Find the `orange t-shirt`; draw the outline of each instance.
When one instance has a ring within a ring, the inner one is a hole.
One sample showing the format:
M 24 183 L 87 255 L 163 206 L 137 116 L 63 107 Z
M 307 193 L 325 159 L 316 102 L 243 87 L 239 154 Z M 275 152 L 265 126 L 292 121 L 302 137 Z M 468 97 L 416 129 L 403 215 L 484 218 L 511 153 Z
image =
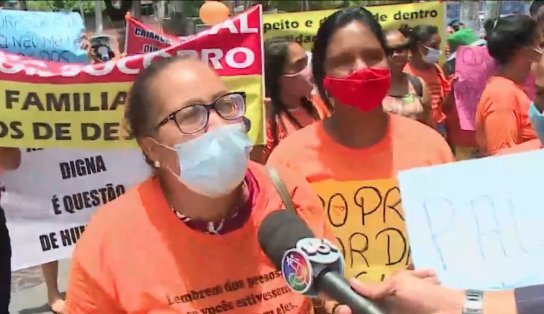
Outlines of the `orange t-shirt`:
M 489 79 L 483 92 L 477 108 L 476 117 L 476 126 L 477 138 L 481 151 L 483 155 L 494 155 L 501 149 L 513 146 L 535 138 L 537 137 L 528 116 L 531 101 L 522 87 L 510 80 L 499 76 L 494 76 Z
M 283 139 L 293 132 L 300 128 L 290 120 L 286 114 L 282 112 L 276 119 L 276 123 L 278 143 Z M 300 107 L 295 109 L 289 110 L 289 112 L 296 121 L 303 127 L 305 127 L 315 122 L 314 118 L 303 108 Z M 264 152 L 265 160 L 266 160 L 276 145 L 273 138 L 272 125 L 270 119 L 267 119 L 266 130 L 266 144 Z M 312 102 L 317 111 L 318 115 L 322 119 L 328 116 L 328 110 L 318 95 L 312 96 Z
M 406 268 L 410 263 L 410 254 L 397 180 L 397 173 L 402 170 L 445 163 L 454 160 L 451 150 L 443 138 L 431 128 L 411 119 L 389 113 L 389 127 L 386 137 L 380 142 L 368 148 L 354 149 L 343 146 L 334 141 L 327 133 L 321 121 L 292 134 L 280 143 L 271 155 L 268 163 L 277 168 L 286 168 L 301 173 L 313 186 L 323 203 L 330 227 L 344 252 L 347 277 L 357 277 L 363 280 L 374 281 L 381 280 L 392 272 Z
M 543 145 L 539 139 L 535 139 L 510 147 L 498 151 L 496 155 L 505 155 L 518 153 L 531 151 L 538 150 L 543 148 Z
M 165 198 L 157 179 L 149 179 L 119 198 L 98 210 L 76 247 L 73 257 L 66 302 L 66 313 L 74 314 L 154 313 L 219 313 L 228 312 L 244 314 L 269 313 L 304 314 L 313 312 L 311 301 L 302 295 L 291 292 L 281 276 L 261 250 L 257 238 L 257 230 L 264 217 L 271 212 L 284 207 L 263 166 L 251 162 L 249 170 L 260 188 L 249 219 L 242 228 L 223 235 L 213 235 L 190 229 L 173 213 Z M 308 224 L 316 236 L 331 238 L 326 232 L 321 204 L 309 185 L 304 179 L 278 169 L 302 219 Z
M 446 78 L 441 68 L 437 65 L 426 70 L 415 69 L 408 62 L 404 69 L 405 72 L 412 75 L 420 77 L 426 84 L 429 90 L 431 98 L 431 113 L 434 123 L 439 124 L 445 122 L 446 116 L 443 111 L 443 104 L 446 97 L 450 91 L 450 87 L 449 82 Z

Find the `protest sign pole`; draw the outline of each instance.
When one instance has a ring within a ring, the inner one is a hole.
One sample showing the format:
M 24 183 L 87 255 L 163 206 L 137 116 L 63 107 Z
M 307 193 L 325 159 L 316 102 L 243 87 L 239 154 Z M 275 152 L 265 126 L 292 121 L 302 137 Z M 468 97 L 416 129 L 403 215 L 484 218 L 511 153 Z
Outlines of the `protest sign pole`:
M 103 31 L 103 26 L 102 9 L 102 5 L 101 7 L 102 1 L 100 0 L 95 0 L 95 24 L 96 26 L 95 31 L 97 34 L 101 34 Z

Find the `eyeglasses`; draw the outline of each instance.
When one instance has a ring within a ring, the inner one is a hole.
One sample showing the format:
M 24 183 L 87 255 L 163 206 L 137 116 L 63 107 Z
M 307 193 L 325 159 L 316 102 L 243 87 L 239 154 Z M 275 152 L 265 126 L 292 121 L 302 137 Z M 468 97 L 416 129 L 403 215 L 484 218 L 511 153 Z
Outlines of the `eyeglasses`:
M 402 53 L 409 49 L 409 44 L 407 43 L 394 47 L 387 47 L 386 50 L 386 54 L 390 56 L 394 55 L 396 53 Z
M 170 121 L 173 121 L 181 132 L 185 134 L 193 134 L 202 130 L 208 125 L 209 120 L 210 110 L 213 109 L 222 118 L 226 120 L 235 120 L 244 116 L 246 108 L 245 100 L 247 95 L 243 92 L 231 92 L 215 99 L 211 104 L 195 104 L 184 107 L 171 113 L 157 124 L 157 129 L 164 125 Z

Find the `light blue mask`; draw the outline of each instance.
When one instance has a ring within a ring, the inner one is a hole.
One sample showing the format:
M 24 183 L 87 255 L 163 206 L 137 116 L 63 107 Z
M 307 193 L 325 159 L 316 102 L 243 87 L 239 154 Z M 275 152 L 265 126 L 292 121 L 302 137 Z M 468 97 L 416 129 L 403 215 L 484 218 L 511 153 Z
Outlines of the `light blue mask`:
M 536 132 L 538 137 L 543 145 L 544 143 L 544 114 L 540 113 L 533 103 L 532 104 L 529 111 L 529 118 L 533 127 L 533 128 Z
M 243 180 L 247 170 L 250 152 L 252 145 L 247 135 L 244 124 L 235 124 L 218 127 L 191 140 L 174 146 L 178 156 L 180 173 L 179 179 L 186 187 L 199 194 L 214 198 L 226 195 L 234 190 Z

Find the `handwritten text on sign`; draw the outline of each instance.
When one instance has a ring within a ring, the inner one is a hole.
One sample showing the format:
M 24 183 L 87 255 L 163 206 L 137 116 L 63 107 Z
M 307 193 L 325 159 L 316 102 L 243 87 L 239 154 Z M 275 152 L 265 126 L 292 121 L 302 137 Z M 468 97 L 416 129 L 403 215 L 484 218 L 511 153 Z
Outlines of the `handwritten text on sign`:
M 544 283 L 544 232 L 542 228 L 544 217 L 540 197 L 542 187 L 540 183 L 544 173 L 541 164 L 544 159 L 544 151 L 540 151 L 501 157 L 488 158 L 466 162 L 402 172 L 399 176 L 415 266 L 419 268 L 432 268 L 437 270 L 439 276 L 444 284 L 458 288 L 469 288 L 499 290 Z
M 80 49 L 81 36 L 85 29 L 83 20 L 78 13 L 44 12 L 37 12 L 13 10 L 0 10 L 0 49 L 13 53 L 38 59 L 56 62 L 65 62 L 88 63 L 87 51 Z
M 476 118 L 476 110 L 482 94 L 485 88 L 488 78 L 494 74 L 497 68 L 495 61 L 489 54 L 486 46 L 462 46 L 457 49 L 457 54 L 455 68 L 455 74 L 457 78 L 454 88 L 454 93 L 457 109 L 459 116 L 460 127 L 464 130 L 475 130 Z
M 405 269 L 410 262 L 410 250 L 406 234 L 399 190 L 396 181 L 392 180 L 358 181 L 341 181 L 327 180 L 312 184 L 322 201 L 330 227 L 336 237 L 344 255 L 346 266 L 345 274 L 348 278 L 355 277 L 368 281 L 379 281 L 396 270 Z

